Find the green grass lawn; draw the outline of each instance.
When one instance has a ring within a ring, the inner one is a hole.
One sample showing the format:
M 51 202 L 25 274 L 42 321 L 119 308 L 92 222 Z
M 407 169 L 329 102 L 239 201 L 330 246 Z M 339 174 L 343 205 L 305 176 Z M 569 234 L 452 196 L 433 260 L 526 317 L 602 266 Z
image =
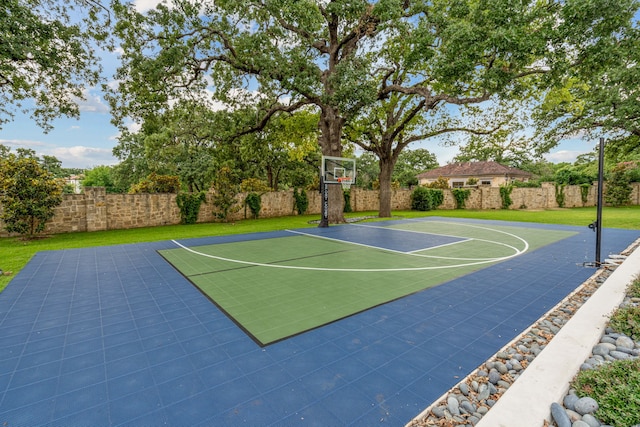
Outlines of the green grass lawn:
M 22 269 L 35 253 L 46 250 L 53 250 L 177 239 L 278 230 L 290 228 L 315 227 L 308 222 L 319 219 L 319 215 L 308 215 L 252 220 L 245 220 L 234 223 L 215 223 L 188 225 L 180 225 L 122 230 L 58 234 L 31 241 L 24 241 L 17 238 L 0 238 L 0 269 L 13 272 L 12 276 L 0 276 L 0 290 L 4 289 L 9 283 L 12 277 Z M 562 209 L 538 211 L 512 210 L 439 210 L 427 212 L 407 211 L 395 211 L 393 215 L 406 218 L 433 216 L 468 218 L 562 224 L 580 226 L 586 226 L 596 219 L 596 208 L 584 208 Z M 605 208 L 603 214 L 603 226 L 611 228 L 640 229 L 640 206 L 617 208 Z M 347 215 L 352 218 L 366 215 L 376 215 L 378 212 L 355 212 Z

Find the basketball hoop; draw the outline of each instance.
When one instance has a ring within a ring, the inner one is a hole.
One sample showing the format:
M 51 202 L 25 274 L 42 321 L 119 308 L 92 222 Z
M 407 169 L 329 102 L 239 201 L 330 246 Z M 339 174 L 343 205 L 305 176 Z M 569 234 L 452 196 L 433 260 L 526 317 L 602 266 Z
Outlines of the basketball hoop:
M 341 184 L 343 191 L 349 191 L 352 183 L 352 181 L 351 177 L 339 177 L 338 176 L 337 181 Z

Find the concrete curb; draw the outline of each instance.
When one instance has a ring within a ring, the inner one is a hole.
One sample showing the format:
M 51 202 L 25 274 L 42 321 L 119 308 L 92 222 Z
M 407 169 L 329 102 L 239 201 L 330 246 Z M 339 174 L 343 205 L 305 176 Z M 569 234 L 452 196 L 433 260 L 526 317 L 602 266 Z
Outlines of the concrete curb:
M 561 329 L 545 348 L 532 362 L 515 382 L 501 397 L 486 415 L 478 422 L 477 427 L 539 427 L 543 425 L 544 420 L 550 420 L 550 407 L 553 402 L 561 402 L 568 390 L 570 382 L 578 371 L 580 366 L 590 354 L 593 346 L 598 342 L 608 322 L 610 315 L 623 301 L 628 286 L 640 272 L 640 248 L 637 248 L 607 279 Z

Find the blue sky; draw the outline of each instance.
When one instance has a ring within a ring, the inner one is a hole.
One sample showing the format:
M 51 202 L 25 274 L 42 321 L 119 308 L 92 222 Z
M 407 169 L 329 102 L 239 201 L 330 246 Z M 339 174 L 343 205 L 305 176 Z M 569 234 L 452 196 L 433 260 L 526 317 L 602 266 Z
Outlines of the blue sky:
M 103 99 L 103 93 L 100 87 L 87 89 L 85 96 L 86 100 L 79 102 L 80 114 L 80 119 L 59 118 L 52 122 L 53 128 L 50 132 L 46 133 L 27 115 L 17 113 L 13 121 L 3 124 L 0 130 L 0 143 L 14 150 L 21 147 L 34 149 L 39 155 L 52 155 L 62 161 L 62 167 L 73 168 L 90 168 L 101 165 L 111 165 L 119 162 L 112 154 L 112 149 L 117 143 L 118 129 L 110 123 L 111 116 L 107 102 Z M 118 64 L 118 58 L 115 53 L 105 52 L 102 55 L 103 74 L 107 82 L 111 81 Z
M 0 131 L 0 143 L 14 150 L 20 147 L 31 148 L 41 155 L 53 155 L 61 161 L 64 168 L 90 168 L 101 165 L 113 165 L 119 162 L 112 154 L 112 149 L 117 143 L 118 129 L 109 122 L 111 118 L 108 106 L 104 100 L 101 88 L 90 88 L 87 93 L 87 100 L 80 104 L 81 113 L 79 120 L 63 118 L 53 121 L 54 129 L 45 134 L 27 115 L 16 114 L 15 120 L 3 125 Z M 563 142 L 545 157 L 551 162 L 573 162 L 578 155 L 593 150 L 597 142 L 577 139 Z M 457 153 L 457 147 L 444 147 L 432 141 L 419 143 L 410 147 L 427 149 L 436 155 L 439 163 L 443 165 L 450 161 Z M 114 53 L 105 52 L 102 56 L 105 78 L 109 83 L 118 65 L 118 56 Z M 146 10 L 158 0 L 136 0 L 138 10 Z
M 54 129 L 46 134 L 27 115 L 17 115 L 15 121 L 4 124 L 0 134 L 0 144 L 10 147 L 13 151 L 20 147 L 33 149 L 40 155 L 53 155 L 61 161 L 64 168 L 90 168 L 101 165 L 111 165 L 119 162 L 112 154 L 112 150 L 117 142 L 118 130 L 110 122 L 110 113 L 99 91 L 95 91 L 93 103 L 82 103 L 80 120 L 61 118 L 53 122 Z

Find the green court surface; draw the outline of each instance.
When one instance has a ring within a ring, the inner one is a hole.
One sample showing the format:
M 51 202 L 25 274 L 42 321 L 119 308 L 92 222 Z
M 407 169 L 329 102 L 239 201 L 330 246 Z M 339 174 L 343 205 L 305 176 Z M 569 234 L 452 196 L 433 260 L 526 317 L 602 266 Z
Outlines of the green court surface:
M 333 226 L 328 229 L 310 229 L 294 230 L 274 238 L 186 247 L 176 241 L 177 249 L 161 250 L 161 255 L 194 284 L 261 345 L 266 345 L 459 277 L 504 260 L 512 258 L 575 234 L 568 231 L 549 230 L 502 226 L 481 226 L 441 221 L 395 221 L 365 224 Z

